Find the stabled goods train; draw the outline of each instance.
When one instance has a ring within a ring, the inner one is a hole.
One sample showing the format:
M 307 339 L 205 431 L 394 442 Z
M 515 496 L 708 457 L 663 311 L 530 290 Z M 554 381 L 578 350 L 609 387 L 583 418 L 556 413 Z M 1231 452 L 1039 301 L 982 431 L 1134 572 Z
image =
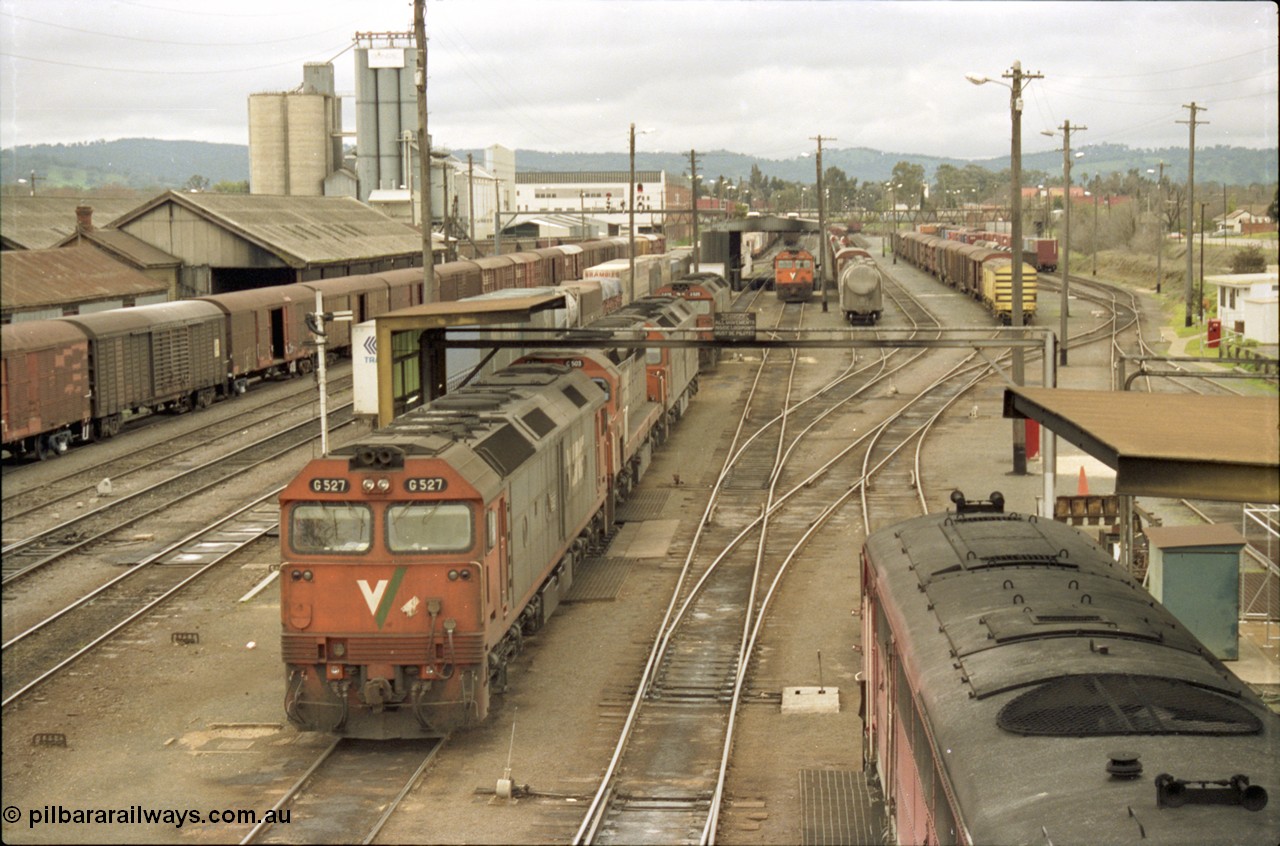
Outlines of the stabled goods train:
M 1116 562 L 1082 533 L 1060 522 L 1006 512 L 998 492 L 985 502 L 968 501 L 956 491 L 954 509 L 913 519 L 871 534 L 862 554 L 864 754 L 883 791 L 896 843 L 1275 844 L 1280 825 L 1276 802 L 1267 802 L 1280 782 L 1280 718 Z
M 506 686 L 507 668 L 527 637 L 538 631 L 570 590 L 579 563 L 610 527 L 620 488 L 638 481 L 653 445 L 681 415 L 696 387 L 697 357 L 694 349 L 570 349 L 539 352 L 396 419 L 385 429 L 309 463 L 281 494 L 281 607 L 286 715 L 298 728 L 372 739 L 440 736 L 487 719 L 492 697 Z M 587 327 L 595 335 L 614 325 L 632 334 L 660 326 L 694 327 L 693 313 L 681 299 L 655 296 L 639 301 Z
M 814 256 L 806 250 L 796 247 L 786 247 L 774 258 L 774 287 L 778 299 L 784 303 L 795 302 L 809 302 L 814 292 L 815 266 Z
M 423 301 L 423 269 L 401 269 L 228 292 L 182 301 L 6 325 L 0 328 L 0 427 L 3 431 L 3 448 L 12 456 L 50 457 L 62 454 L 72 445 L 115 436 L 130 415 L 148 410 L 176 412 L 205 406 L 215 400 L 243 393 L 251 381 L 310 373 L 316 355 L 306 317 L 316 310 L 317 292 L 324 312 L 352 311 L 353 323 L 329 323 L 326 345 L 329 356 L 347 352 L 352 325 Z M 580 279 L 586 267 L 628 255 L 629 239 L 613 238 L 522 252 L 475 261 L 465 260 L 436 265 L 434 299 L 450 301 L 506 289 L 565 284 Z M 687 258 L 652 255 L 666 246 L 662 236 L 642 236 L 635 241 L 637 252 L 670 274 L 687 270 Z M 624 305 L 621 295 L 611 307 Z

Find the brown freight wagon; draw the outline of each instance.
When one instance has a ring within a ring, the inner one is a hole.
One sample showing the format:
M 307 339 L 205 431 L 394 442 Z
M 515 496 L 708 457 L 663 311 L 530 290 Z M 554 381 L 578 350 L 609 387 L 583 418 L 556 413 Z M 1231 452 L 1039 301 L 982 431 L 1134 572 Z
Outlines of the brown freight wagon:
M 295 371 L 310 372 L 312 363 L 312 349 L 306 344 L 312 337 L 305 324 L 305 313 L 314 310 L 314 291 L 295 285 L 244 290 L 196 298 L 215 305 L 225 313 L 226 337 L 223 354 L 228 385 L 237 393 L 244 393 L 249 379 L 272 376 Z
M 143 409 L 181 411 L 209 405 L 225 385 L 224 349 L 225 343 L 224 312 L 213 303 L 193 300 L 142 306 L 62 318 L 84 330 L 89 338 L 89 366 L 93 392 L 91 409 L 100 434 L 109 437 L 118 431 L 125 414 Z
M 0 426 L 3 430 L 3 446 L 13 455 L 34 454 L 40 457 L 63 453 L 73 440 L 89 441 L 93 439 L 89 375 L 89 340 L 80 328 L 60 320 L 39 320 L 0 326 Z
M 467 260 L 437 264 L 434 272 L 436 283 L 436 302 L 454 301 L 480 295 L 483 291 L 482 270 L 476 263 Z

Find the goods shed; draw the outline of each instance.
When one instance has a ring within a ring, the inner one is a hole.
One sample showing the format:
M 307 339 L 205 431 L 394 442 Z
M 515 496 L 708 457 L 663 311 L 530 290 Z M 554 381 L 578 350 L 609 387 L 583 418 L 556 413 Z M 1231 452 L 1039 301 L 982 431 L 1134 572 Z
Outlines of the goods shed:
M 114 221 L 113 226 L 183 261 L 179 276 L 179 294 L 189 297 L 422 266 L 423 238 L 419 230 L 395 221 L 350 197 L 314 197 L 166 192 Z
M 167 301 L 169 297 L 169 285 L 165 280 L 152 278 L 90 246 L 75 246 L 53 249 L 7 251 L 0 267 L 0 321 L 6 323 L 29 320 L 39 320 Z

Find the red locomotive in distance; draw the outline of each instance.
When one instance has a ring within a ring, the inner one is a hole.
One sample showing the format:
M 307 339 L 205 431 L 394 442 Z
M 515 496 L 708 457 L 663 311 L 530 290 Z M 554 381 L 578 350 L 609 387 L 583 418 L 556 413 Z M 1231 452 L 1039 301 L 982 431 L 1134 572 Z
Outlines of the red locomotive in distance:
M 813 254 L 799 247 L 786 247 L 774 259 L 774 284 L 778 299 L 783 302 L 806 302 L 810 300 L 814 291 L 815 261 Z

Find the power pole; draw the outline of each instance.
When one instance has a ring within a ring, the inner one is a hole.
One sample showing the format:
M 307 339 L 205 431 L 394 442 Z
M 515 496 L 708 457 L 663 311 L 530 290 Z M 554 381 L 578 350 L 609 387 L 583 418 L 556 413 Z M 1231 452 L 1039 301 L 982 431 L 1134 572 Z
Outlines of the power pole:
M 434 274 L 432 188 L 427 110 L 427 59 L 425 25 L 425 0 L 414 0 L 414 25 L 416 48 L 416 63 L 415 84 L 417 95 L 419 162 L 421 172 L 422 212 L 421 222 L 423 239 L 423 261 L 424 273 L 422 299 L 423 304 L 433 302 L 436 285 Z
M 819 236 L 817 277 L 821 286 L 822 312 L 828 312 L 828 304 L 827 281 L 825 277 L 825 270 L 827 266 L 827 236 L 825 228 L 825 200 L 823 186 L 822 145 L 824 137 L 820 135 L 810 139 L 817 141 L 816 169 L 817 173 L 816 186 L 818 194 Z M 838 139 L 832 138 L 826 138 L 825 140 L 833 141 Z
M 1001 76 L 1011 80 L 1011 120 L 1012 124 L 1011 143 L 1011 290 L 1011 321 L 1014 328 L 1019 329 L 1024 325 L 1023 310 L 1021 169 L 1021 138 L 1022 86 L 1024 80 L 1044 78 L 1040 73 L 1024 73 L 1020 61 L 1015 61 L 1010 71 Z M 1013 472 L 1017 475 L 1026 475 L 1026 430 L 1023 421 L 1013 420 Z M 1015 386 L 1022 386 L 1025 382 L 1023 349 L 1017 346 L 1012 352 L 1012 376 Z
M 1197 111 L 1207 111 L 1207 108 L 1198 106 L 1194 101 L 1190 104 L 1181 106 L 1190 110 L 1191 116 L 1189 121 L 1176 121 L 1190 126 L 1187 220 L 1186 244 L 1187 248 L 1184 289 L 1185 311 L 1185 326 L 1189 328 L 1193 324 L 1192 309 L 1193 285 L 1193 241 L 1192 237 L 1195 211 L 1194 190 L 1194 171 L 1195 129 L 1198 124 L 1207 124 L 1207 121 L 1197 121 L 1196 116 Z
M 474 175 L 473 155 L 468 152 L 468 194 L 469 200 L 468 215 L 469 219 L 468 236 L 472 243 L 473 251 L 476 247 L 475 240 L 474 189 L 473 173 Z
M 700 259 L 697 191 L 696 150 L 690 150 L 690 173 L 691 181 L 693 245 L 692 243 L 693 272 L 698 272 L 700 268 Z
M 1165 163 L 1161 160 L 1159 164 L 1157 192 L 1158 190 L 1158 235 L 1157 258 L 1157 277 L 1155 290 L 1157 294 L 1161 293 L 1162 287 L 1162 262 L 1164 243 L 1164 222 L 1165 202 L 1163 187 L 1163 170 Z
M 1065 241 L 1063 253 L 1063 267 L 1061 289 L 1060 365 L 1066 367 L 1068 362 L 1068 353 L 1067 349 L 1069 304 L 1068 292 L 1070 259 L 1071 229 L 1071 132 L 1073 128 L 1067 119 L 1062 126 L 1064 141 L 1064 167 Z M 1076 131 L 1088 130 L 1083 126 L 1075 126 Z

